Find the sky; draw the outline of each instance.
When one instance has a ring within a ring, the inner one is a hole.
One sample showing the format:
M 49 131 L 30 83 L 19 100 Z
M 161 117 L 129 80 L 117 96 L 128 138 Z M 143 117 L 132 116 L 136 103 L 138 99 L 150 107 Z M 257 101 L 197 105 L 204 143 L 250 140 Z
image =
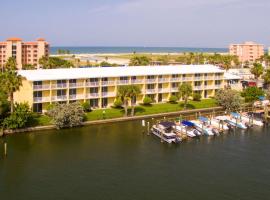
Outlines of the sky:
M 0 0 L 0 42 L 9 37 L 19 37 L 25 40 L 30 41 L 40 37 L 46 38 L 52 46 L 137 46 L 182 47 L 226 47 L 231 43 L 238 43 L 246 41 L 253 41 L 264 44 L 266 47 L 270 45 L 270 27 L 268 23 L 270 16 L 270 0 Z

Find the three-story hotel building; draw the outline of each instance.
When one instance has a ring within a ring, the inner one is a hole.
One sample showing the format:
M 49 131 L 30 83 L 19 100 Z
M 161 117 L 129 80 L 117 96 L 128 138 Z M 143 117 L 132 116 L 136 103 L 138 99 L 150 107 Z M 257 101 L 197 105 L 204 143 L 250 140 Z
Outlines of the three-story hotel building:
M 21 70 L 18 72 L 23 78 L 23 84 L 19 91 L 14 94 L 15 102 L 28 102 L 32 107 L 34 112 L 45 112 L 48 105 L 57 102 L 61 103 L 80 102 L 89 102 L 92 108 L 104 108 L 112 106 L 117 96 L 117 87 L 123 85 L 138 85 L 141 89 L 142 93 L 136 98 L 136 103 L 142 103 L 144 96 L 149 96 L 155 102 L 167 102 L 171 95 L 176 95 L 180 84 L 184 83 L 188 83 L 192 85 L 193 91 L 201 94 L 203 98 L 209 98 L 214 96 L 216 91 L 224 88 L 224 70 L 212 65 L 183 65 L 179 66 L 149 66 L 111 67 L 89 68 L 48 69 L 30 70 Z

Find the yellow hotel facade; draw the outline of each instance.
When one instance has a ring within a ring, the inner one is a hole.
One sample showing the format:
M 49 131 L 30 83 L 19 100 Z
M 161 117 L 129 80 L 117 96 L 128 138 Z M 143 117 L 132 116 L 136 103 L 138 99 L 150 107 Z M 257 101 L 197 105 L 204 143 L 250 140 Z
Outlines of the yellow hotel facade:
M 28 102 L 35 112 L 45 112 L 48 105 L 52 104 L 56 102 L 62 103 L 79 102 L 89 102 L 92 108 L 104 108 L 112 106 L 117 96 L 117 88 L 121 85 L 129 85 L 133 84 L 137 85 L 141 88 L 142 94 L 137 97 L 136 103 L 142 103 L 144 96 L 149 96 L 155 103 L 167 102 L 171 95 L 177 95 L 179 84 L 188 83 L 192 85 L 193 91 L 201 94 L 203 98 L 209 98 L 214 96 L 216 91 L 224 88 L 225 81 L 224 74 L 224 70 L 212 65 L 182 65 L 180 66 L 143 66 L 87 68 L 51 69 L 25 70 L 19 70 L 18 72 L 23 78 L 23 84 L 19 91 L 14 94 L 15 102 Z

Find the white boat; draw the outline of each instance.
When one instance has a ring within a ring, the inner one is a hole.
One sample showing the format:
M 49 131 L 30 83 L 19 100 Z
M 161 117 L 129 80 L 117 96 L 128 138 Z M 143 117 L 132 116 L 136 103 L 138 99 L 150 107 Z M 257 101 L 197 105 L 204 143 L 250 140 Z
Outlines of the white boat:
M 176 131 L 187 135 L 187 136 L 192 138 L 198 136 L 194 133 L 194 129 L 190 129 L 182 125 L 176 125 L 175 127 Z
M 183 132 L 184 133 L 188 136 L 191 137 L 201 136 L 202 134 L 201 132 L 196 129 L 195 124 L 190 121 L 184 120 L 183 122 L 182 120 L 180 127 L 181 125 L 180 129 L 181 128 Z
M 211 121 L 212 126 L 213 126 L 218 129 L 220 129 L 224 131 L 228 131 L 229 130 L 229 126 L 228 128 L 226 121 L 225 123 L 224 120 L 222 118 L 218 117 L 214 118 L 212 118 Z
M 254 117 L 247 114 L 243 114 L 241 117 L 242 121 L 246 123 L 258 126 L 264 126 L 264 125 L 263 121 L 255 118 Z
M 194 123 L 197 130 L 208 136 L 213 136 L 215 135 L 211 128 L 211 127 L 208 126 L 201 123 L 199 122 L 201 121 L 194 120 L 190 121 Z
M 231 126 L 242 129 L 247 129 L 247 126 L 243 123 L 239 120 L 241 119 L 239 119 L 234 116 L 231 117 L 227 116 L 219 116 L 220 120 L 221 119 L 228 124 L 227 127 L 228 125 Z
M 177 136 L 177 134 L 173 132 L 173 128 L 171 127 L 175 126 L 175 124 L 171 122 L 160 122 L 159 124 L 155 125 L 152 126 L 151 131 L 152 133 L 164 141 L 168 143 L 179 143 L 181 140 L 181 138 Z

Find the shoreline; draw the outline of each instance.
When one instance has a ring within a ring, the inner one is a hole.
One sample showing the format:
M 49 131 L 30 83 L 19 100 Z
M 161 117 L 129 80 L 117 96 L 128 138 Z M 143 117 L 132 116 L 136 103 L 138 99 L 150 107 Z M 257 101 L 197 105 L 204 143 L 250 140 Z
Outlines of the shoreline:
M 96 120 L 90 121 L 86 121 L 81 124 L 83 125 L 76 128 L 80 127 L 92 125 L 104 124 L 120 122 L 136 120 L 140 120 L 152 118 L 170 117 L 178 115 L 184 115 L 191 114 L 195 115 L 197 113 L 204 112 L 202 113 L 209 112 L 218 112 L 216 111 L 224 112 L 224 109 L 221 107 L 214 107 L 210 108 L 194 109 L 189 110 L 179 111 L 173 112 L 161 113 L 146 115 L 137 116 L 129 117 L 123 117 L 107 119 Z M 30 133 L 35 131 L 52 130 L 57 130 L 55 126 L 53 125 L 48 125 L 44 126 L 38 126 L 25 128 L 21 129 L 11 130 L 4 130 L 2 136 L 8 135 L 12 135 L 18 133 Z

